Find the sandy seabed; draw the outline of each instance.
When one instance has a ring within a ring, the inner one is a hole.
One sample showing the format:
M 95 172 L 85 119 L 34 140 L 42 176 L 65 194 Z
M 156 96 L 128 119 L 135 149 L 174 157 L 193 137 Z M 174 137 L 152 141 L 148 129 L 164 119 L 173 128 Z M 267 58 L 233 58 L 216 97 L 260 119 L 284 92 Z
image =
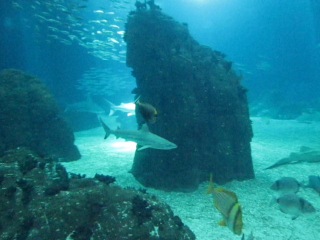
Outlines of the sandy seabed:
M 311 202 L 317 210 L 315 214 L 301 215 L 296 220 L 292 220 L 290 215 L 282 213 L 276 205 L 269 206 L 271 201 L 278 194 L 270 189 L 271 184 L 278 179 L 285 176 L 295 177 L 300 182 L 307 183 L 309 175 L 320 175 L 320 163 L 303 163 L 283 166 L 268 170 L 262 170 L 280 159 L 286 157 L 292 152 L 298 152 L 302 145 L 320 149 L 320 122 L 315 122 L 308 124 L 298 122 L 294 120 L 274 120 L 258 118 L 252 118 L 253 124 L 254 137 L 251 144 L 253 161 L 256 178 L 252 180 L 230 182 L 222 187 L 233 191 L 237 194 L 243 211 L 244 232 L 246 236 L 252 231 L 255 240 L 320 240 L 320 195 L 310 188 L 300 188 L 298 195 Z M 80 150 L 82 157 L 79 161 L 64 163 L 69 172 L 84 174 L 88 177 L 93 177 L 96 173 L 115 176 L 117 184 L 124 187 L 145 188 L 139 184 L 129 172 L 132 166 L 135 148 L 135 143 L 129 143 L 111 136 L 107 140 L 103 140 L 104 133 L 102 128 L 76 133 L 76 144 Z M 213 206 L 212 196 L 205 194 L 209 183 L 204 183 L 199 186 L 198 190 L 190 193 L 168 192 L 147 188 L 148 192 L 155 195 L 161 200 L 169 204 L 173 210 L 196 235 L 198 240 L 241 240 L 240 236 L 234 235 L 228 228 L 219 226 L 218 223 L 221 219 L 221 215 Z

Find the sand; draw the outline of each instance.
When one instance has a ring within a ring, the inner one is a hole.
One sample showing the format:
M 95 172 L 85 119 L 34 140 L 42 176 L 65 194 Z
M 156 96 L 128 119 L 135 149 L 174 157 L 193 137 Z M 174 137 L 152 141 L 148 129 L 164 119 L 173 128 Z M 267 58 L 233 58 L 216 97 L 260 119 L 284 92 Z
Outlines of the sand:
M 253 123 L 254 137 L 252 143 L 252 154 L 256 178 L 252 180 L 230 182 L 222 187 L 233 191 L 238 195 L 239 201 L 243 209 L 244 232 L 246 236 L 252 231 L 255 240 L 313 240 L 320 239 L 320 195 L 310 188 L 301 188 L 297 194 L 312 203 L 317 210 L 317 213 L 300 215 L 295 221 L 291 216 L 280 211 L 277 204 L 271 205 L 272 199 L 276 197 L 277 193 L 270 189 L 271 184 L 278 179 L 285 176 L 293 177 L 302 182 L 307 183 L 308 175 L 320 175 L 320 163 L 303 163 L 283 166 L 268 170 L 262 170 L 280 159 L 286 157 L 292 152 L 298 152 L 301 145 L 320 149 L 320 122 L 314 122 L 310 124 L 300 123 L 294 120 L 276 120 L 260 118 L 252 118 Z M 115 176 L 117 184 L 126 187 L 144 188 L 134 178 L 129 172 L 132 164 L 136 144 L 117 139 L 112 136 L 106 140 L 102 140 L 104 133 L 102 128 L 90 130 L 76 133 L 76 144 L 80 150 L 82 157 L 79 161 L 64 163 L 69 172 L 84 174 L 88 177 L 93 177 L 96 173 Z M 212 196 L 206 194 L 208 184 L 207 182 L 200 185 L 197 191 L 190 193 L 166 192 L 148 188 L 147 191 L 170 205 L 176 215 L 180 216 L 182 220 L 196 235 L 198 240 L 241 240 L 240 236 L 234 235 L 228 228 L 219 226 L 218 223 L 221 219 L 221 215 L 213 206 Z

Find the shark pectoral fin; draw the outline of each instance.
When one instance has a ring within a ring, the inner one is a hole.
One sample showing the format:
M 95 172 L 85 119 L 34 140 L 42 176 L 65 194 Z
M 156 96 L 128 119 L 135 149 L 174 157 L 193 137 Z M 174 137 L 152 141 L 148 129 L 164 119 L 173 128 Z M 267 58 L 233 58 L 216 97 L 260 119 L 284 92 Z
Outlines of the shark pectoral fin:
M 144 146 L 143 146 L 139 148 L 138 147 L 138 151 L 151 147 L 147 145 L 146 145 Z
M 114 110 L 110 109 L 109 116 L 113 116 L 115 112 Z
M 141 127 L 140 131 L 143 132 L 149 132 L 149 129 L 147 124 L 143 124 Z

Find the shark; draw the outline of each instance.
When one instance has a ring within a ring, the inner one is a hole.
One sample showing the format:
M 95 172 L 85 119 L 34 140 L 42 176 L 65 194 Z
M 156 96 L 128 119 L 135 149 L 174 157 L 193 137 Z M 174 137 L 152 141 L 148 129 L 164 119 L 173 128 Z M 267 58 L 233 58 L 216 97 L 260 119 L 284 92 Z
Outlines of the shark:
M 105 99 L 105 100 L 110 106 L 110 111 L 109 116 L 111 116 L 117 111 L 123 112 L 127 114 L 127 116 L 134 116 L 135 114 L 135 110 L 136 106 L 135 102 L 121 103 L 120 105 L 116 105 L 113 103 Z
M 107 113 L 106 112 L 105 109 L 94 101 L 93 100 L 91 96 L 87 96 L 86 100 L 84 101 L 77 102 L 72 104 L 70 104 L 66 107 L 65 112 L 88 112 L 98 114 L 98 115 Z
M 270 166 L 264 169 L 270 169 L 284 165 L 290 164 L 305 163 L 315 163 L 320 162 L 320 150 L 316 149 L 313 149 L 305 146 L 301 146 L 300 151 L 301 152 L 293 152 L 288 156 L 290 157 L 283 158 L 277 161 L 277 162 Z
M 105 136 L 104 139 L 107 139 L 111 133 L 112 134 L 114 135 L 118 138 L 122 138 L 126 140 L 127 141 L 131 141 L 135 142 L 140 146 L 142 146 L 137 149 L 139 151 L 145 149 L 150 148 L 162 150 L 169 150 L 177 148 L 177 145 L 157 135 L 150 132 L 148 127 L 146 124 L 142 125 L 141 129 L 139 130 L 120 130 L 119 128 L 115 130 L 111 130 L 102 120 L 100 117 L 100 121 L 103 127 L 105 132 Z

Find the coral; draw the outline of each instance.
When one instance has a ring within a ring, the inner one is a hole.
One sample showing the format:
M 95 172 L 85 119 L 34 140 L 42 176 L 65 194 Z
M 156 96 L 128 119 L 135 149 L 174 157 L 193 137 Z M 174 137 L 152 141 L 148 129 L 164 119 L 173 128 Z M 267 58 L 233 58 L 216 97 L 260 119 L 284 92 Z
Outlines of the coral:
M 15 194 L 17 190 L 18 189 L 14 186 L 9 186 L 8 188 L 4 189 L 4 196 L 9 200 L 13 199 Z
M 34 217 L 30 215 L 26 215 L 25 217 L 24 215 L 19 224 L 19 225 L 15 240 L 16 239 L 19 240 L 23 240 L 27 239 L 30 230 L 33 226 L 34 222 Z
M 30 202 L 31 198 L 32 190 L 33 192 L 34 187 L 31 183 L 24 179 L 18 179 L 16 182 L 17 186 L 22 190 L 22 194 L 21 201 L 24 205 L 26 205 Z
M 25 159 L 24 157 L 24 161 L 20 161 L 18 162 L 20 171 L 24 174 L 25 174 L 30 171 L 36 167 L 37 167 L 38 160 L 33 156 L 35 155 L 29 154 Z
M 123 189 L 118 186 L 99 181 L 93 178 L 85 178 L 81 177 L 69 178 L 65 168 L 60 164 L 53 162 L 46 163 L 44 168 L 36 167 L 29 170 L 24 173 L 20 170 L 19 161 L 26 162 L 31 153 L 38 162 L 42 162 L 46 160 L 26 149 L 12 150 L 0 159 L 0 172 L 4 175 L 0 192 L 0 239 L 6 240 L 15 239 L 50 239 L 54 240 L 71 239 L 79 240 L 90 239 L 100 240 L 111 239 L 161 239 L 194 240 L 195 236 L 173 213 L 169 206 L 159 201 L 154 197 L 136 190 Z M 47 190 L 49 186 L 54 186 L 53 183 L 57 183 L 56 188 Z M 46 190 L 50 193 L 44 194 Z
M 80 158 L 80 154 L 74 143 L 74 138 L 73 133 L 62 118 L 60 117 L 58 107 L 53 97 L 49 92 L 41 81 L 20 71 L 11 69 L 9 70 L 4 70 L 0 72 L 0 139 L 0 155 L 3 155 L 5 151 L 23 146 L 31 149 L 41 155 L 62 158 L 65 160 L 75 160 Z M 27 165 L 22 166 L 27 172 L 32 166 L 32 161 L 27 161 Z
M 137 217 L 138 225 L 140 225 L 147 221 L 151 219 L 152 215 L 152 211 L 153 209 L 146 200 L 142 199 L 139 195 L 136 195 L 132 200 L 132 211 L 133 215 Z
M 4 179 L 4 174 L 0 172 L 0 187 Z
M 91 239 L 91 237 L 93 234 L 92 230 L 86 226 L 80 226 L 75 229 L 75 231 L 70 235 L 71 239 L 76 240 L 86 240 Z
M 104 184 L 108 185 L 115 182 L 116 181 L 115 177 L 110 176 L 101 174 L 95 174 L 94 178 L 101 182 L 106 183 Z
M 55 164 L 55 170 L 53 171 L 54 175 L 52 178 L 53 180 L 49 182 L 44 191 L 44 194 L 48 196 L 56 195 L 57 194 L 61 191 L 65 191 L 69 189 L 69 179 L 68 174 L 66 171 L 65 167 L 60 164 Z

